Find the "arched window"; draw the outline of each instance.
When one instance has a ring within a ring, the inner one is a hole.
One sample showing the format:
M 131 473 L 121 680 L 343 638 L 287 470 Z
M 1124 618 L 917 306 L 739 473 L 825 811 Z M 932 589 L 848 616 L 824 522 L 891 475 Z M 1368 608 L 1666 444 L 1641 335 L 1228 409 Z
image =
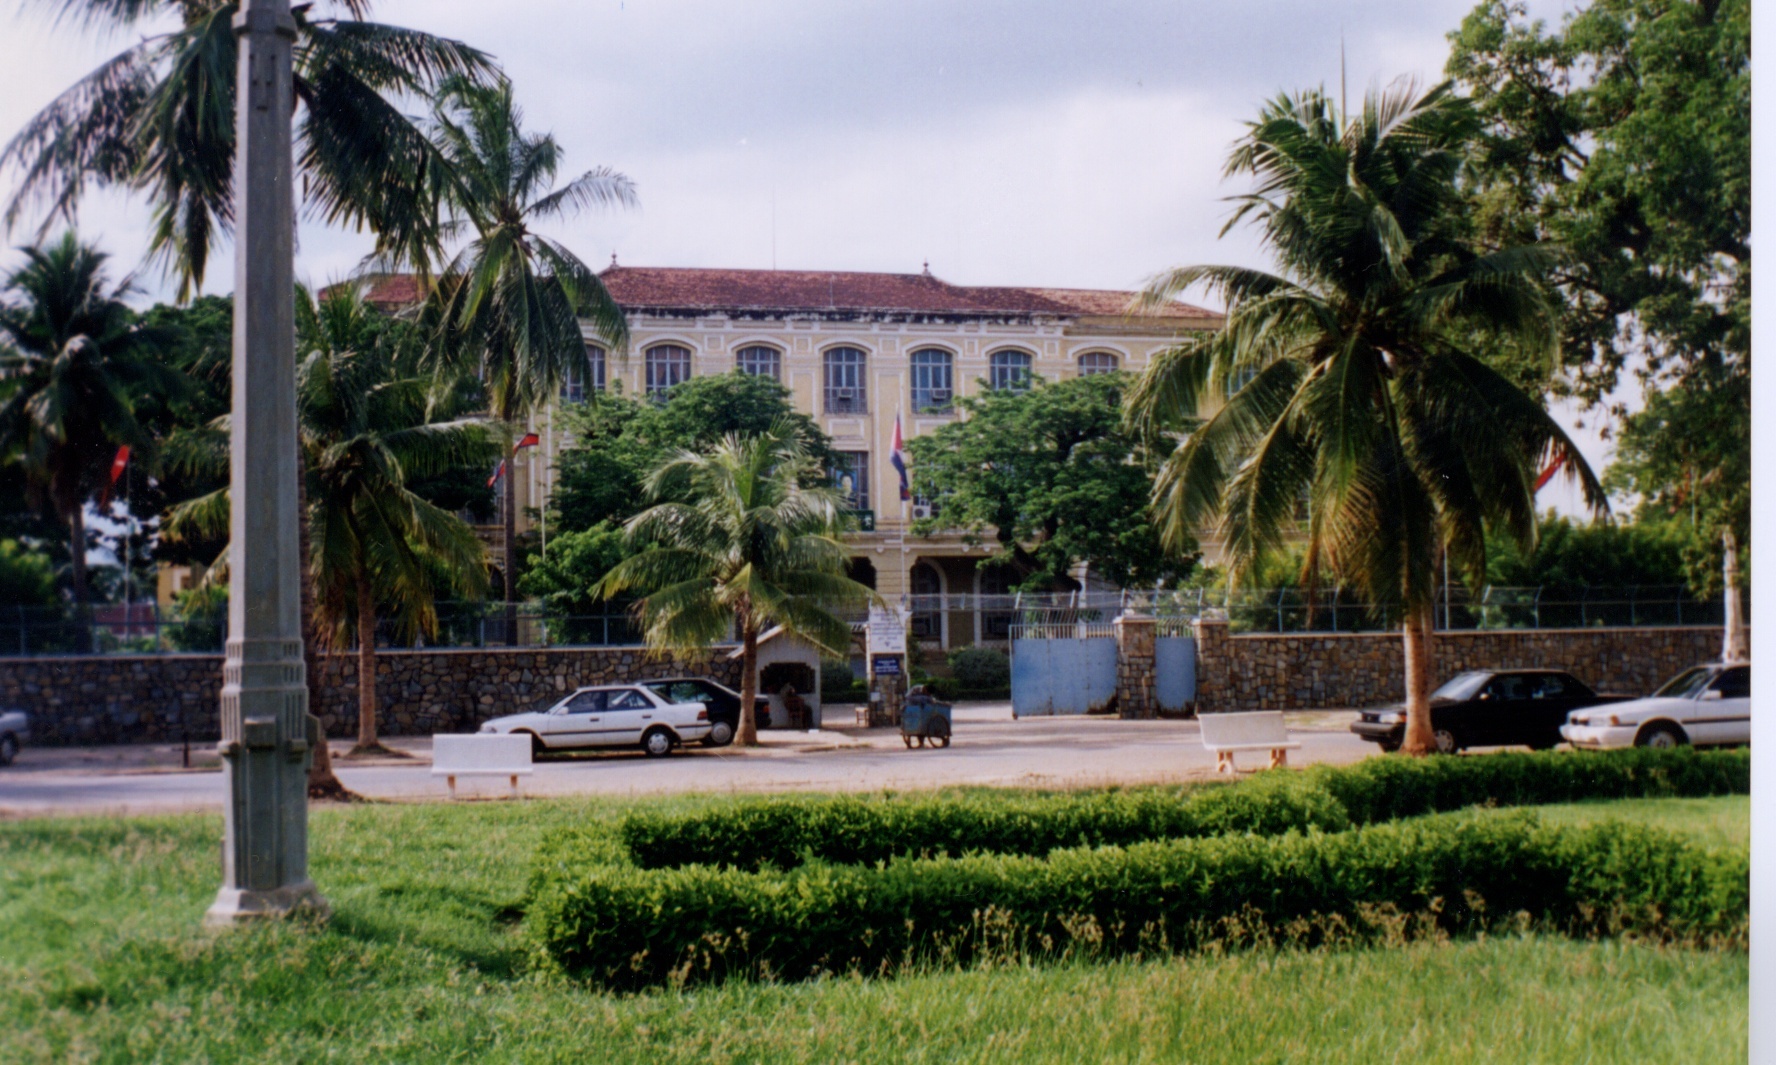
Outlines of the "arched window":
M 949 352 L 937 349 L 920 349 L 910 355 L 911 405 L 914 413 L 947 413 L 953 407 L 953 374 L 952 357 Z
M 980 600 L 978 604 L 982 640 L 1001 641 L 1009 639 L 1011 627 L 1015 619 L 1015 585 L 1019 582 L 1015 570 L 1009 565 L 980 565 L 977 571 Z
M 829 414 L 867 413 L 866 370 L 866 355 L 862 350 L 850 347 L 837 347 L 827 351 L 824 356 L 824 381 L 825 411 Z
M 778 349 L 763 345 L 754 345 L 740 349 L 736 355 L 736 367 L 742 373 L 759 376 L 767 376 L 775 380 L 781 380 L 781 353 Z
M 562 404 L 583 403 L 592 393 L 604 391 L 606 384 L 606 352 L 601 346 L 588 343 L 585 347 L 587 364 L 590 374 L 589 378 L 583 375 L 578 367 L 570 368 L 562 382 L 560 397 Z
M 1118 356 L 1114 353 L 1108 352 L 1089 352 L 1079 356 L 1078 362 L 1080 376 L 1087 376 L 1116 372 L 1119 368 Z
M 670 389 L 688 380 L 691 375 L 691 351 L 684 346 L 673 344 L 661 344 L 647 349 L 645 358 L 646 394 L 651 397 L 663 398 Z
M 1007 350 L 993 353 L 990 358 L 989 385 L 994 391 L 1024 391 L 1030 387 L 1032 357 L 1023 351 Z
M 913 566 L 909 575 L 910 594 L 913 598 L 911 619 L 912 633 L 919 638 L 932 639 L 941 637 L 942 624 L 941 611 L 943 587 L 941 578 L 934 566 L 922 560 Z

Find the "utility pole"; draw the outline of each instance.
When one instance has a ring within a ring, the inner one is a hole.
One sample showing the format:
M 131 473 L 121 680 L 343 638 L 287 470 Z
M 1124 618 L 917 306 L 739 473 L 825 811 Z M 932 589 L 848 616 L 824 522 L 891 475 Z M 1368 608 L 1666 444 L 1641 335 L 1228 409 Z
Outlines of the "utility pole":
M 325 914 L 328 907 L 308 876 L 306 774 L 320 722 L 309 714 L 300 605 L 297 431 L 295 396 L 293 268 L 292 51 L 296 30 L 288 0 L 246 0 L 233 21 L 238 43 L 235 187 L 236 222 L 231 434 L 231 519 L 229 620 L 219 742 L 226 790 L 222 885 L 205 923 L 223 925 L 305 909 Z

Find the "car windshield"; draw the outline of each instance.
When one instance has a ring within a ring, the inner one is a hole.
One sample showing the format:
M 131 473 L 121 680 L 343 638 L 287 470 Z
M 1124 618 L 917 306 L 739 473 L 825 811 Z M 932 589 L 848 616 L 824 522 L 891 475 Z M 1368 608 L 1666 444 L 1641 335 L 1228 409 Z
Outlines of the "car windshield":
M 1492 675 L 1487 672 L 1468 672 L 1459 674 L 1443 684 L 1432 693 L 1431 698 L 1464 701 L 1473 697 Z
M 1654 693 L 1655 697 L 1684 698 L 1694 695 L 1705 686 L 1711 675 L 1711 671 L 1705 667 L 1695 667 L 1676 677 Z

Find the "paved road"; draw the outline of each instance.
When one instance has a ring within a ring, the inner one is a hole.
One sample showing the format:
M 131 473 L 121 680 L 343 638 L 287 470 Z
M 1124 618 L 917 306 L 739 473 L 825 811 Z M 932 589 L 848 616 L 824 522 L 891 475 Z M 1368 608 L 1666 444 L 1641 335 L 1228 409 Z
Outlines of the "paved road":
M 1054 787 L 1171 782 L 1213 776 L 1213 757 L 1201 747 L 1199 727 L 1192 721 L 1135 722 L 1096 717 L 1011 720 L 1007 703 L 959 707 L 953 746 L 942 750 L 906 750 L 895 732 L 838 727 L 818 733 L 763 733 L 766 748 L 756 751 L 690 749 L 658 761 L 628 751 L 543 761 L 522 784 L 524 794 L 536 795 L 920 789 L 954 785 Z M 178 771 L 176 748 L 111 748 L 94 751 L 25 750 L 15 765 L 0 771 L 0 815 L 25 816 L 58 812 L 139 812 L 220 807 L 223 795 L 219 771 Z M 375 799 L 418 801 L 443 799 L 446 785 L 429 772 L 429 739 L 396 741 L 415 756 L 409 764 L 339 765 L 339 775 L 348 788 Z M 1304 747 L 1290 755 L 1293 763 L 1352 762 L 1376 752 L 1346 730 L 1350 714 L 1290 715 L 1291 730 Z M 507 790 L 504 778 L 459 780 L 460 794 L 497 796 Z M 1263 765 L 1263 753 L 1242 755 L 1242 765 Z

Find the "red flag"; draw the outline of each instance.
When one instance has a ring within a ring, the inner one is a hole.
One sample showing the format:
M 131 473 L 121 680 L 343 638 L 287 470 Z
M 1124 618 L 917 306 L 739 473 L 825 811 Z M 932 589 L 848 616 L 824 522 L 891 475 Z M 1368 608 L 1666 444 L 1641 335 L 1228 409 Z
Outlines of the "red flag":
M 528 447 L 532 447 L 540 445 L 540 437 L 535 433 L 528 433 L 518 441 L 514 448 L 514 452 Z
M 502 459 L 487 482 L 487 487 L 492 488 L 498 481 L 505 471 L 506 466 L 506 462 Z
M 110 494 L 117 481 L 123 473 L 129 461 L 131 450 L 130 445 L 122 445 L 118 449 L 112 462 L 107 483 L 101 495 L 100 506 L 108 505 Z
M 1565 461 L 1565 453 L 1557 455 L 1539 475 L 1534 486 L 1534 492 L 1539 492 L 1554 476 L 1563 465 Z

